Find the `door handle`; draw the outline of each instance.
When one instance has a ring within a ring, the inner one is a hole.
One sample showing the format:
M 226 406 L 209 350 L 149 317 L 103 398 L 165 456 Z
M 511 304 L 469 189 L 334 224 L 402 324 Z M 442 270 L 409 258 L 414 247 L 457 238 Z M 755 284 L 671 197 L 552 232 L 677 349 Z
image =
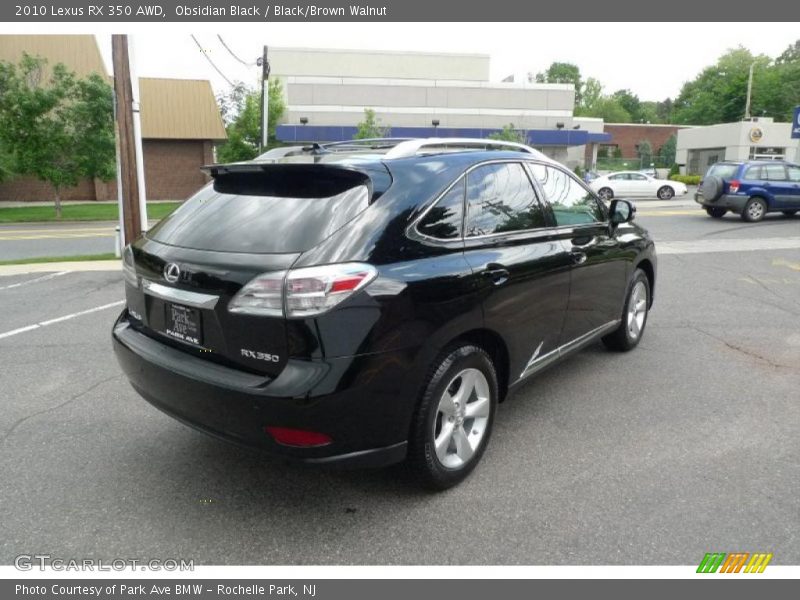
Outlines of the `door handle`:
M 487 264 L 487 268 L 483 273 L 483 275 L 491 280 L 494 285 L 502 285 L 509 279 L 510 275 L 509 271 L 502 265 L 494 263 Z
M 578 251 L 572 251 L 570 254 L 571 261 L 573 265 L 579 265 L 584 263 L 587 259 L 586 253 Z

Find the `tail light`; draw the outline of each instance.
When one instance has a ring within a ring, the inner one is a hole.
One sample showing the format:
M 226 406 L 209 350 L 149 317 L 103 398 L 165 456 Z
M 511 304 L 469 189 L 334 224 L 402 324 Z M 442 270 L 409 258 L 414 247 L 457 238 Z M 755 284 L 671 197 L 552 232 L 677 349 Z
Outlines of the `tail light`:
M 729 184 L 729 189 L 730 193 L 737 193 L 739 189 L 741 183 L 737 180 L 731 180 Z
M 371 282 L 377 275 L 377 270 L 371 265 L 359 263 L 342 263 L 317 267 L 312 267 L 262 274 L 247 283 L 230 302 L 228 307 L 231 312 L 267 316 L 283 316 L 296 318 L 319 315 L 331 309 Z
M 333 441 L 329 435 L 322 433 L 297 429 L 271 426 L 266 426 L 264 429 L 278 444 L 295 447 L 316 447 L 328 445 Z
M 139 288 L 139 278 L 136 271 L 132 248 L 129 244 L 123 251 L 122 256 L 122 265 L 123 277 L 126 282 L 136 288 Z

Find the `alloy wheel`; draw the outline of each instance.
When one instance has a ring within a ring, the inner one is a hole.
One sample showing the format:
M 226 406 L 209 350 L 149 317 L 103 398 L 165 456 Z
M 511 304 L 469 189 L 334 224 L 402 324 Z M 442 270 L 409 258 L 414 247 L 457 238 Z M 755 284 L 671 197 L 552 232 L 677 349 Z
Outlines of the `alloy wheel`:
M 641 281 L 637 281 L 631 292 L 630 300 L 628 304 L 627 325 L 629 336 L 634 340 L 638 339 L 644 324 L 647 307 L 647 292 L 645 284 Z
M 458 469 L 468 464 L 480 446 L 486 432 L 491 412 L 491 391 L 487 379 L 479 369 L 467 368 L 459 373 L 451 380 L 441 397 L 437 409 L 437 413 L 433 423 L 433 436 L 436 455 L 440 463 L 446 468 Z

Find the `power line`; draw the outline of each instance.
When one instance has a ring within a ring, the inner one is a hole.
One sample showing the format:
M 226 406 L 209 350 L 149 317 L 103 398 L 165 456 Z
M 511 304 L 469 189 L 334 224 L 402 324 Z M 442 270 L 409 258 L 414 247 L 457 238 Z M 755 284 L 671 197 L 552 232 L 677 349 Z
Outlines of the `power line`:
M 258 64 L 255 62 L 249 63 L 243 60 L 236 55 L 224 41 L 221 35 L 217 34 L 218 39 L 222 45 L 230 54 L 233 58 L 243 65 L 249 67 L 255 66 Z
M 235 87 L 235 84 L 228 79 L 222 71 L 218 68 L 205 51 L 202 46 L 193 34 L 189 34 L 203 55 L 209 63 L 216 71 L 231 87 Z

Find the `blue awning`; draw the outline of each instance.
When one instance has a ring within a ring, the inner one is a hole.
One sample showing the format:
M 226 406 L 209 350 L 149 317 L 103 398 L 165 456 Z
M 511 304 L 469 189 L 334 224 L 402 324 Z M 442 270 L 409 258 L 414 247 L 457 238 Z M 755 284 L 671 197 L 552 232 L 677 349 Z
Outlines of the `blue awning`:
M 277 138 L 281 141 L 291 143 L 328 142 L 352 140 L 358 129 L 353 126 L 280 125 L 276 129 Z M 528 130 L 528 143 L 533 146 L 574 146 L 611 141 L 611 133 L 595 133 L 577 129 L 555 129 L 553 130 Z M 389 136 L 394 137 L 427 138 L 432 137 L 452 137 L 485 138 L 502 130 L 487 128 L 401 127 L 392 127 Z

